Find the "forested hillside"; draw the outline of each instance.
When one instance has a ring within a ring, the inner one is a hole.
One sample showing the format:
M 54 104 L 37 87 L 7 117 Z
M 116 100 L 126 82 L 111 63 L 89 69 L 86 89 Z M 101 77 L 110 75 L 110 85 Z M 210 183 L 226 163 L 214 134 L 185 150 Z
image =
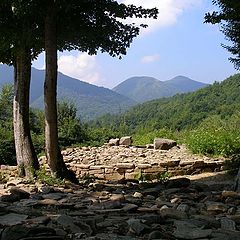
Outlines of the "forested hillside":
M 127 111 L 125 114 L 116 116 L 104 116 L 93 123 L 99 126 L 112 126 L 112 129 L 116 129 L 124 125 L 130 132 L 134 132 L 134 130 L 141 127 L 145 127 L 154 129 L 167 128 L 174 130 L 179 130 L 196 127 L 204 119 L 212 115 L 218 115 L 222 118 L 227 118 L 240 110 L 240 74 L 233 75 L 221 83 L 217 82 L 193 93 L 175 95 L 174 97 L 155 100 L 136 106 Z
M 82 120 L 86 121 L 98 117 L 107 113 L 113 113 L 111 114 L 122 112 L 132 106 L 136 104 L 133 100 L 128 98 L 108 89 L 103 87 L 99 87 L 70 77 L 61 73 L 58 73 L 58 88 L 57 86 L 58 98 L 60 100 L 65 100 L 73 102 L 76 106 L 78 116 L 80 116 Z M 44 79 L 45 71 L 32 68 L 32 76 L 30 98 L 30 102 L 32 107 L 36 108 L 43 109 L 44 104 L 43 99 Z M 6 65 L 0 65 L 0 87 L 7 83 L 13 83 L 13 68 Z
M 113 91 L 132 99 L 139 103 L 142 103 L 148 101 L 165 97 L 169 97 L 173 96 L 178 93 L 184 93 L 196 91 L 196 90 L 207 86 L 207 84 L 195 81 L 191 79 L 184 76 L 178 76 L 170 80 L 166 81 L 161 81 L 151 77 L 144 76 L 140 77 L 133 77 L 126 80 L 113 88 Z

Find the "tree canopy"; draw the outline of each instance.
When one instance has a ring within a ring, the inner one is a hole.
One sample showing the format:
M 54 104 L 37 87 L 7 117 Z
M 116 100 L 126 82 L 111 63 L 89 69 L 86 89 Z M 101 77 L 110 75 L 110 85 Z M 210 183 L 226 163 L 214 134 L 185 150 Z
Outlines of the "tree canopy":
M 227 37 L 225 38 L 233 43 L 229 46 L 225 45 L 221 45 L 225 48 L 233 55 L 236 57 L 230 57 L 229 60 L 234 64 L 235 68 L 239 70 L 240 68 L 240 2 L 235 0 L 212 0 L 213 4 L 217 6 L 219 9 L 218 11 L 214 11 L 211 13 L 207 13 L 205 16 L 205 22 L 215 24 L 220 24 L 221 28 L 221 30 L 224 34 Z

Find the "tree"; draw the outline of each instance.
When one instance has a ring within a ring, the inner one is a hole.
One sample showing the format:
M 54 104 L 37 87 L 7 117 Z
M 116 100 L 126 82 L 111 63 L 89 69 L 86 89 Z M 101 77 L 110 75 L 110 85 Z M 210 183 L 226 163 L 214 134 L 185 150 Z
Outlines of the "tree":
M 31 60 L 39 53 L 36 49 L 37 43 L 35 34 L 39 29 L 34 20 L 35 16 L 33 13 L 35 9 L 31 4 L 27 7 L 32 7 L 32 12 L 26 11 L 26 5 L 22 4 L 21 1 L 6 1 L 2 0 L 0 4 L 0 61 L 7 64 L 14 66 L 14 89 L 13 110 L 14 122 L 13 120 L 14 130 L 14 135 L 16 152 L 19 174 L 21 176 L 33 177 L 34 173 L 34 170 L 39 168 L 37 157 L 33 147 L 29 126 L 29 94 L 31 74 Z
M 45 108 L 45 128 L 46 152 L 49 165 L 53 173 L 58 177 L 66 177 L 69 173 L 61 156 L 58 141 L 57 117 L 56 98 L 57 76 L 57 50 L 77 50 L 87 52 L 90 54 L 97 54 L 98 50 L 109 53 L 109 55 L 114 57 L 126 54 L 126 50 L 130 45 L 134 37 L 138 36 L 140 28 L 132 24 L 125 24 L 118 19 L 125 19 L 131 17 L 145 18 L 150 17 L 156 18 L 158 13 L 157 9 L 145 9 L 131 5 L 127 6 L 116 1 L 110 0 L 92 1 L 88 0 L 82 1 L 73 0 L 69 1 L 60 1 L 50 0 L 44 2 L 45 8 L 45 41 L 46 63 L 46 75 L 44 88 Z M 141 26 L 146 28 L 146 25 Z
M 215 11 L 211 13 L 207 13 L 205 16 L 205 22 L 208 23 L 216 24 L 220 24 L 221 28 L 221 30 L 224 34 L 225 35 L 227 40 L 231 41 L 233 45 L 231 46 L 221 45 L 225 48 L 232 54 L 236 56 L 234 57 L 230 57 L 229 59 L 234 65 L 237 70 L 239 70 L 240 68 L 240 2 L 235 0 L 212 0 L 213 4 L 217 6 L 219 9 L 219 11 Z
M 222 31 L 226 37 L 226 39 L 232 42 L 233 44 L 234 45 L 230 46 L 223 45 L 223 47 L 227 49 L 231 54 L 235 55 L 234 59 L 233 57 L 229 58 L 229 59 L 234 65 L 237 70 L 240 70 L 240 2 L 235 0 L 212 0 L 213 4 L 219 7 L 219 12 L 215 11 L 212 13 L 207 13 L 205 16 L 205 22 L 211 23 L 213 24 L 217 24 L 217 23 L 221 25 Z M 240 166 L 239 168 L 238 175 L 237 175 L 234 189 L 240 192 Z

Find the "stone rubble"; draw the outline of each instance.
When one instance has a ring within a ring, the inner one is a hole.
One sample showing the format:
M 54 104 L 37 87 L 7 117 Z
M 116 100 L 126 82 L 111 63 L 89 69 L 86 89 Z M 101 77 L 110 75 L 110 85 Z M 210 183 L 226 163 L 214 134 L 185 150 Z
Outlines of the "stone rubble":
M 28 182 L 23 179 L 16 178 L 14 167 L 1 166 L 1 171 L 10 174 L 8 182 L 0 184 L 0 240 L 38 240 L 42 239 L 57 240 L 69 239 L 108 240 L 160 239 L 165 240 L 185 239 L 212 240 L 240 240 L 240 193 L 234 192 L 232 179 L 225 178 L 225 173 L 221 171 L 224 159 L 214 159 L 190 154 L 182 144 L 167 151 L 143 148 L 116 146 L 111 147 L 105 146 L 98 148 L 73 148 L 63 151 L 65 162 L 80 176 L 85 176 L 85 180 L 81 181 L 79 185 L 72 184 L 66 181 L 60 186 L 50 186 L 37 182 Z M 145 182 L 137 181 L 133 176 L 139 170 L 145 174 L 153 174 L 166 171 L 174 173 L 195 173 L 215 171 L 213 180 L 209 175 L 204 175 L 205 179 L 195 179 L 197 175 L 176 177 L 164 182 L 153 181 Z M 90 178 L 91 175 L 100 176 L 100 179 Z M 45 159 L 41 158 L 43 164 Z
M 6 240 L 73 239 L 105 240 L 110 239 L 160 239 L 164 240 L 173 239 L 197 239 L 204 240 L 211 239 L 238 240 L 240 235 L 240 193 L 232 191 L 230 186 L 224 182 L 218 182 L 218 187 L 213 190 L 212 186 L 196 181 L 191 181 L 187 178 L 172 179 L 165 183 L 153 182 L 146 182 L 138 183 L 130 180 L 120 181 L 104 181 L 96 180 L 95 182 L 76 185 L 67 182 L 62 186 L 48 186 L 38 183 L 28 183 L 23 180 L 17 182 L 16 187 L 9 183 L 1 184 L 0 215 L 0 240 Z M 18 196 L 15 198 L 6 198 L 9 194 Z
M 140 173 L 147 175 L 158 175 L 156 174 L 167 172 L 175 176 L 180 175 L 186 175 L 197 174 L 205 172 L 214 172 L 222 170 L 225 159 L 221 158 L 211 158 L 204 156 L 200 156 L 192 154 L 188 151 L 185 145 L 180 145 L 172 147 L 170 150 L 160 150 L 130 146 L 110 146 L 107 144 L 101 147 L 93 147 L 69 148 L 61 152 L 68 167 L 74 171 L 79 178 L 86 176 L 93 176 L 105 180 L 112 180 L 133 179 Z M 46 158 L 41 156 L 41 164 L 46 164 Z

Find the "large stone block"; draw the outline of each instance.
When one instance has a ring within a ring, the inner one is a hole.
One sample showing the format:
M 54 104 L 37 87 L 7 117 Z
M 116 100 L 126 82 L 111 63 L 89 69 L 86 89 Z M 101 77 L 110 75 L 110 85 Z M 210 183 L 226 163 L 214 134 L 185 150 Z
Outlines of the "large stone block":
M 176 141 L 168 139 L 160 138 L 155 138 L 154 141 L 154 149 L 167 150 L 168 150 L 177 145 Z
M 110 139 L 108 143 L 108 145 L 113 146 L 119 146 L 119 143 L 120 139 L 118 138 L 114 139 Z
M 120 137 L 119 145 L 130 146 L 132 143 L 132 137 L 130 136 L 126 136 L 121 138 Z

